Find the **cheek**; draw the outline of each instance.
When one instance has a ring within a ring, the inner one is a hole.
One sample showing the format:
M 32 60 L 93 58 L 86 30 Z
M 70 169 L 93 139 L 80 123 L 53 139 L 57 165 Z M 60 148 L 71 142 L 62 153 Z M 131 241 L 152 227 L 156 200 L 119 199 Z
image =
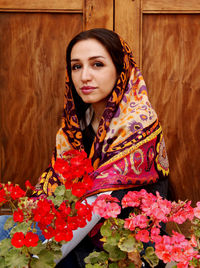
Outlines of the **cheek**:
M 108 83 L 109 81 L 110 87 L 112 87 L 113 88 L 117 80 L 117 74 L 114 70 L 113 72 L 111 72 L 107 78 Z
M 72 81 L 74 85 L 75 88 L 77 88 L 79 81 L 78 77 L 76 76 L 78 75 L 72 74 Z

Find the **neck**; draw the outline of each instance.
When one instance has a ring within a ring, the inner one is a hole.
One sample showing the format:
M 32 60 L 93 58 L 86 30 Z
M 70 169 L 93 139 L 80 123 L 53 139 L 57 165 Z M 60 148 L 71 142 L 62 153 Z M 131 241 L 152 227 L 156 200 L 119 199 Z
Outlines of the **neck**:
M 100 102 L 102 103 L 96 103 L 92 104 L 94 111 L 94 115 L 92 121 L 92 126 L 95 132 L 96 133 L 98 129 L 99 124 L 103 113 L 106 106 L 106 103 L 104 102 Z

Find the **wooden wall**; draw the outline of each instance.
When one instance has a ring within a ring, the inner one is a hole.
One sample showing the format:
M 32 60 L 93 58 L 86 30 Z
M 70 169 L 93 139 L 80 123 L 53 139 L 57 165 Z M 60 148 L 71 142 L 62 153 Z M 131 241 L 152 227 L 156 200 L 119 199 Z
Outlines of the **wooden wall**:
M 134 0 L 123 0 L 125 1 L 116 0 L 115 27 L 120 34 L 131 44 L 136 60 L 141 70 L 147 85 L 150 101 L 157 112 L 163 128 L 170 164 L 170 183 L 172 196 L 176 199 L 192 199 L 194 204 L 200 198 L 200 160 L 199 156 L 200 152 L 200 111 L 198 108 L 200 101 L 200 84 L 199 80 L 200 58 L 200 0 L 194 0 L 189 1 L 185 0 Z
M 47 159 L 49 159 L 55 144 L 55 135 L 60 123 L 60 118 L 62 114 L 65 76 L 65 49 L 68 41 L 77 33 L 82 30 L 82 19 L 80 14 L 32 13 L 1 13 L 0 16 L 1 45 L 2 49 L 0 55 L 0 67 L 1 71 L 0 94 L 1 142 L 1 181 L 6 181 L 10 179 L 16 183 L 22 184 L 24 179 L 29 178 L 34 184 L 40 172 L 48 166 Z
M 102 27 L 113 29 L 113 0 L 77 0 L 73 1 L 67 0 L 51 1 L 23 0 L 0 0 L 0 77 L 0 182 L 6 182 L 9 180 L 20 184 L 23 188 L 25 179 L 29 179 L 34 185 L 37 181 L 39 176 L 45 170 L 49 164 L 55 144 L 55 139 L 56 133 L 60 125 L 63 108 L 63 101 L 65 85 L 65 70 L 66 66 L 65 55 L 68 42 L 78 33 L 84 29 L 96 27 Z
M 143 72 L 149 91 L 151 101 L 157 112 L 163 126 L 170 164 L 170 177 L 173 190 L 177 197 L 184 199 L 191 199 L 194 201 L 200 200 L 200 161 L 199 157 L 200 149 L 200 111 L 199 107 L 200 99 L 200 82 L 199 78 L 200 58 L 200 18 L 199 14 L 165 14 L 159 15 L 145 14 L 143 22 Z

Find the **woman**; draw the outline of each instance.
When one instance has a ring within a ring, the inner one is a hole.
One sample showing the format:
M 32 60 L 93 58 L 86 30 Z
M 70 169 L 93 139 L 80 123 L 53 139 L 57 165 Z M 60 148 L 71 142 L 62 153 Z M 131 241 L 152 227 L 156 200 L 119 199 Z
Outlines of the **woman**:
M 159 191 L 162 197 L 167 197 L 168 161 L 161 127 L 156 114 L 152 108 L 148 99 L 146 86 L 142 76 L 134 61 L 130 48 L 116 33 L 105 29 L 93 29 L 81 33 L 72 39 L 67 48 L 67 73 L 65 99 L 64 114 L 62 128 L 58 131 L 56 139 L 56 148 L 51 165 L 41 177 L 35 196 L 46 195 L 51 195 L 57 185 L 61 184 L 53 168 L 56 159 L 62 156 L 63 152 L 72 149 L 84 149 L 92 160 L 94 171 L 91 175 L 94 180 L 93 188 L 87 194 L 93 201 L 100 192 L 107 192 L 121 199 L 128 190 L 138 190 L 143 188 L 152 193 Z M 65 257 L 78 243 L 78 245 L 63 261 L 59 263 L 57 267 L 84 267 L 83 260 L 96 245 L 94 241 L 90 241 L 88 237 L 82 239 L 99 220 L 97 216 L 86 230 L 80 232 L 67 246 L 63 251 Z M 122 211 L 122 217 L 128 216 Z
M 152 108 L 148 99 L 145 83 L 141 74 L 135 63 L 129 46 L 114 32 L 104 29 L 93 29 L 80 33 L 72 39 L 67 48 L 67 73 L 64 112 L 62 126 L 56 135 L 56 148 L 49 168 L 42 174 L 34 196 L 51 195 L 57 186 L 61 184 L 59 177 L 54 170 L 55 159 L 62 158 L 63 153 L 71 149 L 85 150 L 92 161 L 94 171 L 91 175 L 94 182 L 92 189 L 85 196 L 89 202 L 94 201 L 99 193 L 106 192 L 121 199 L 129 190 L 139 190 L 143 188 L 152 193 L 159 191 L 162 197 L 167 197 L 168 161 L 161 127 L 156 114 Z M 84 267 L 84 259 L 94 248 L 98 247 L 98 234 L 91 239 L 87 235 L 100 219 L 97 215 L 93 215 L 92 221 L 84 228 L 77 232 L 75 231 L 73 240 L 66 244 L 63 248 L 63 256 L 67 256 L 56 266 L 61 267 Z M 127 211 L 123 210 L 121 217 L 127 217 Z

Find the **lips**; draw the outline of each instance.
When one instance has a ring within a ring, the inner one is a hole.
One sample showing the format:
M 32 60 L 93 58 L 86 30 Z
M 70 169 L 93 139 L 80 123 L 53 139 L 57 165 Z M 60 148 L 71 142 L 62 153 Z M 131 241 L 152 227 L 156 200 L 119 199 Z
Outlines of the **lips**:
M 97 87 L 88 86 L 84 86 L 80 88 L 82 89 L 81 90 L 83 94 L 89 94 L 95 90 L 96 88 Z

